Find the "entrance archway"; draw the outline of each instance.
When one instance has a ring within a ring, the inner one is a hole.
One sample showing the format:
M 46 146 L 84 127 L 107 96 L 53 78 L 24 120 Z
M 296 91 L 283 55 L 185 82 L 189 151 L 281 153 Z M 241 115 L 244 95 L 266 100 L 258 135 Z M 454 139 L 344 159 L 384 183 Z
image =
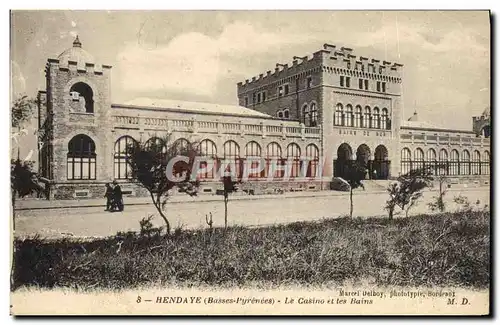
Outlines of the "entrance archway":
M 371 152 L 369 147 L 365 144 L 361 144 L 357 149 L 356 154 L 356 160 L 361 163 L 366 167 L 368 167 L 369 159 L 370 161 L 370 156 Z
M 374 155 L 374 160 L 372 165 L 372 169 L 370 172 L 371 178 L 376 179 L 388 179 L 389 175 L 390 166 L 390 162 L 388 156 L 388 150 L 384 145 L 380 145 L 376 147 Z
M 334 176 L 337 177 L 344 177 L 346 170 L 347 172 L 347 168 L 352 162 L 352 149 L 349 144 L 345 143 L 343 143 L 338 147 L 337 154 L 337 158 L 334 162 Z
M 370 159 L 371 152 L 369 147 L 365 144 L 361 144 L 357 149 L 356 154 L 356 160 L 358 164 L 359 164 L 367 170 L 367 175 L 366 173 L 365 178 L 370 178 L 372 165 L 372 161 Z

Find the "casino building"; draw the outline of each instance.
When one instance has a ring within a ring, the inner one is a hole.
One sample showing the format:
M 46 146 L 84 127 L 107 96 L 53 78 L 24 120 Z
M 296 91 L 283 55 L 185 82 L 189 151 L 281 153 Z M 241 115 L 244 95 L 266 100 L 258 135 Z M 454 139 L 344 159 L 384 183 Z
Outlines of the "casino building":
M 50 186 L 50 197 L 56 199 L 103 197 L 105 183 L 115 180 L 121 183 L 126 195 L 138 196 L 147 194 L 129 178 L 125 149 L 130 142 L 157 142 L 168 133 L 182 145 L 194 141 L 200 144 L 204 156 L 234 161 L 240 173 L 246 159 L 259 157 L 267 161 L 282 159 L 292 162 L 290 179 L 280 179 L 279 172 L 271 181 L 265 171 L 254 176 L 244 185 L 259 193 L 270 193 L 276 191 L 304 191 L 327 190 L 333 177 L 341 177 L 350 160 L 364 160 L 368 168 L 366 179 L 379 180 L 393 178 L 414 168 L 442 163 L 447 167 L 435 171 L 450 176 L 450 183 L 466 186 L 479 186 L 489 183 L 491 121 L 489 108 L 479 117 L 473 117 L 473 131 L 466 131 L 438 128 L 419 120 L 416 113 L 407 121 L 402 120 L 402 64 L 356 56 L 350 48 L 326 44 L 311 56 L 293 57 L 292 64 L 276 64 L 275 69 L 237 84 L 238 105 L 226 105 L 140 98 L 122 104 L 112 103 L 110 96 L 111 65 L 97 65 L 92 55 L 85 51 L 77 36 L 72 46 L 57 57 L 48 59 L 45 67 L 46 89 L 38 93 L 39 111 L 39 173 Z M 214 193 L 222 184 L 213 181 L 215 174 L 209 171 L 200 176 L 201 193 Z M 302 168 L 303 161 L 308 161 L 308 167 Z

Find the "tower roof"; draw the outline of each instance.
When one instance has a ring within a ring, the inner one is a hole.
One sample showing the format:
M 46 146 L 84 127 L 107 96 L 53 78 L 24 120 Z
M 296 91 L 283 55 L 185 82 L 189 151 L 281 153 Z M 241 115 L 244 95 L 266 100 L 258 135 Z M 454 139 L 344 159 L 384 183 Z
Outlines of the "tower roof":
M 73 43 L 73 46 L 67 49 L 58 56 L 59 63 L 66 63 L 69 61 L 74 61 L 78 64 L 83 66 L 87 63 L 95 63 L 94 58 L 90 53 L 86 51 L 82 48 L 82 44 L 77 35 Z

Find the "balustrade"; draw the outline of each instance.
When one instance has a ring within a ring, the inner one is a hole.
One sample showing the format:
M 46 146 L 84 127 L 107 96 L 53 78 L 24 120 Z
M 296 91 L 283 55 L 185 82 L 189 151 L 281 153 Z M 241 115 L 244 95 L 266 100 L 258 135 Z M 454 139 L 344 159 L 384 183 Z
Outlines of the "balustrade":
M 213 121 L 198 121 L 194 119 L 175 119 L 169 120 L 164 118 L 129 116 L 124 116 L 118 115 L 113 118 L 116 127 L 124 127 L 154 129 L 174 131 L 184 131 L 189 132 L 195 130 L 200 133 L 240 134 L 270 136 L 293 137 L 302 137 L 306 136 L 310 138 L 320 138 L 320 127 L 287 126 L 281 121 L 265 121 L 253 124 L 248 123 L 244 124 L 240 123 Z

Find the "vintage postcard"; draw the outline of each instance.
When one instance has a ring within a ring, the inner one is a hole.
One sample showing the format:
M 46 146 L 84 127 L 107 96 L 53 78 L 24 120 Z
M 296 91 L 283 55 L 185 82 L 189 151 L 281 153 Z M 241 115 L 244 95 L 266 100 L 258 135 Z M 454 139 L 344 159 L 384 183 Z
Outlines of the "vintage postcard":
M 31 315 L 490 315 L 490 181 L 491 130 L 490 11 L 75 11 L 11 10 L 11 213 L 12 242 L 10 312 L 14 316 Z

